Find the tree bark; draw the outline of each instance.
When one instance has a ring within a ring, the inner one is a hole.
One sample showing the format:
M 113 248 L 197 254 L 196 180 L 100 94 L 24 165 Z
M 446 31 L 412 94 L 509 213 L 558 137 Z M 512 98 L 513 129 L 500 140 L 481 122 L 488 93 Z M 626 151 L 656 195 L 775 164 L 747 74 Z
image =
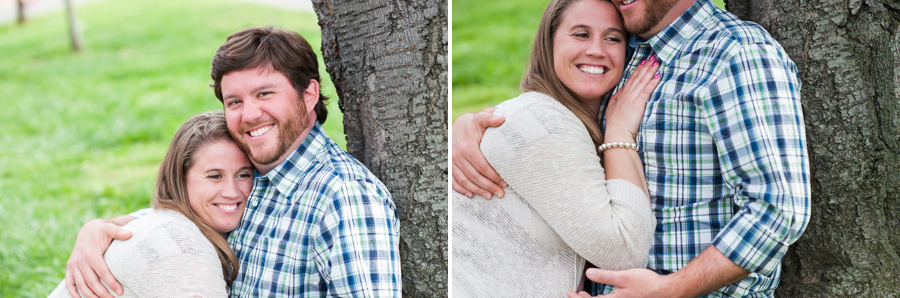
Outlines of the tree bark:
M 448 78 L 447 49 L 448 43 L 447 0 L 411 1 L 407 0 L 391 1 L 385 0 L 359 1 L 312 0 L 322 31 L 322 50 L 327 70 L 335 84 L 340 106 L 344 114 L 344 129 L 347 135 L 347 149 L 385 183 L 392 195 L 400 216 L 400 246 L 404 297 L 442 297 L 447 295 L 447 254 L 448 178 L 447 163 Z
M 900 0 L 826 0 L 804 1 L 760 0 L 726 0 L 727 9 L 742 19 L 759 23 L 781 43 L 798 67 L 803 85 L 801 90 L 812 176 L 812 217 L 806 232 L 790 249 L 783 263 L 783 274 L 776 297 L 900 297 L 900 193 L 896 190 L 900 184 L 900 76 Z

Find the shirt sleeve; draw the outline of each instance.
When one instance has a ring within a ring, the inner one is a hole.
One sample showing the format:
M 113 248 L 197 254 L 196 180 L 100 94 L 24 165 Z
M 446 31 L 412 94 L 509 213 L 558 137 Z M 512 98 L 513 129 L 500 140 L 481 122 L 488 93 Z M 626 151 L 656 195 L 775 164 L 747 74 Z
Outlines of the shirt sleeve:
M 331 200 L 331 205 L 319 223 L 319 232 L 314 248 L 315 260 L 329 292 L 328 296 L 341 297 L 401 297 L 402 290 L 401 283 L 399 245 L 399 220 L 391 196 L 383 185 L 379 181 L 358 180 L 344 182 Z
M 779 266 L 788 246 L 798 239 L 807 225 L 810 215 L 810 197 L 809 170 L 803 118 L 800 100 L 800 83 L 795 66 L 777 45 L 761 43 L 745 46 L 730 60 L 717 81 L 710 88 L 710 100 L 704 103 L 703 110 L 709 120 L 707 124 L 715 141 L 723 177 L 728 185 L 736 191 L 733 198 L 737 211 L 712 243 L 715 247 L 739 266 L 752 272 L 768 275 Z
M 491 164 L 517 194 L 531 206 L 546 222 L 574 251 L 600 268 L 616 270 L 646 267 L 655 224 L 649 200 L 640 188 L 624 180 L 606 180 L 605 171 L 588 132 L 580 120 L 566 108 L 547 96 L 546 101 L 525 105 L 506 115 L 505 124 L 487 131 L 481 145 L 483 152 Z

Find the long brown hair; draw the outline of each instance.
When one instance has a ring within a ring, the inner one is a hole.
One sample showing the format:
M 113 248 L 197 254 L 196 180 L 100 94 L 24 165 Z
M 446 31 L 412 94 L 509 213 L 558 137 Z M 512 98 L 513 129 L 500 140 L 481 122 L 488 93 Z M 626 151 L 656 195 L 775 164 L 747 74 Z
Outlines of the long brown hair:
M 151 206 L 156 209 L 166 209 L 176 211 L 184 215 L 196 225 L 215 247 L 222 266 L 225 282 L 229 285 L 236 279 L 239 264 L 236 256 L 224 237 L 201 219 L 191 207 L 187 191 L 186 174 L 194 163 L 194 155 L 201 147 L 223 140 L 234 142 L 228 132 L 224 112 L 220 110 L 201 113 L 191 118 L 182 125 L 176 133 L 162 162 L 159 170 L 156 187 Z
M 269 26 L 267 27 L 252 27 L 243 29 L 229 36 L 224 44 L 219 47 L 212 60 L 211 76 L 214 82 L 212 86 L 218 99 L 223 102 L 221 83 L 222 77 L 230 72 L 264 66 L 269 66 L 285 75 L 301 97 L 313 78 L 321 84 L 319 73 L 317 56 L 310 45 L 300 34 L 295 32 Z M 323 124 L 327 117 L 326 101 L 328 98 L 320 93 L 318 101 L 314 108 L 319 123 Z
M 597 115 L 593 115 L 588 107 L 576 98 L 572 91 L 561 82 L 555 71 L 553 55 L 554 36 L 562 19 L 564 12 L 570 5 L 579 1 L 588 1 L 586 0 L 552 0 L 544 11 L 535 37 L 529 62 L 520 85 L 521 90 L 540 92 L 551 96 L 570 110 L 580 119 L 587 129 L 595 146 L 599 146 L 603 139 L 602 131 L 597 121 Z

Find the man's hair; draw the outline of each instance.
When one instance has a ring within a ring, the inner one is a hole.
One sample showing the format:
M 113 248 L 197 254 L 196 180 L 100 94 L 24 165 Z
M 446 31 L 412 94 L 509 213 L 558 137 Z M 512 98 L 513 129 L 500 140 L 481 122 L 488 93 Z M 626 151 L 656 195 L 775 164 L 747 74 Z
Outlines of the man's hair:
M 552 97 L 569 109 L 581 120 L 586 127 L 595 145 L 600 145 L 603 139 L 602 132 L 596 118 L 584 104 L 576 98 L 572 91 L 563 84 L 555 72 L 553 55 L 554 37 L 566 9 L 574 3 L 581 1 L 608 1 L 606 0 L 554 0 L 549 3 L 545 10 L 539 23 L 538 29 L 535 37 L 529 62 L 519 88 L 525 91 L 532 91 L 544 93 Z
M 220 110 L 201 113 L 193 117 L 184 123 L 176 133 L 160 166 L 158 174 L 156 187 L 151 204 L 154 209 L 161 209 L 174 210 L 184 215 L 196 225 L 215 247 L 222 266 L 225 282 L 229 285 L 236 279 L 239 264 L 236 256 L 223 236 L 215 230 L 196 213 L 191 206 L 188 196 L 186 176 L 196 160 L 196 153 L 205 146 L 220 141 L 234 142 L 228 131 L 224 112 Z
M 212 60 L 211 76 L 214 82 L 212 86 L 217 98 L 224 104 L 221 83 L 223 76 L 231 72 L 263 66 L 269 66 L 285 75 L 289 80 L 302 99 L 303 93 L 312 79 L 321 82 L 318 70 L 318 63 L 317 56 L 308 42 L 299 33 L 268 26 L 266 27 L 252 27 L 241 30 L 229 36 L 224 44 L 220 46 Z M 324 123 L 327 117 L 327 97 L 320 93 L 318 101 L 314 109 L 319 123 Z

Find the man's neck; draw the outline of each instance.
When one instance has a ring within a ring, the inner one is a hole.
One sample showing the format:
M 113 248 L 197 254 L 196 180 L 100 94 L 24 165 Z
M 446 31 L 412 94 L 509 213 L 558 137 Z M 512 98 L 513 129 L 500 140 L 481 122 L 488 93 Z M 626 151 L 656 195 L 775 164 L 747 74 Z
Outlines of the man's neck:
M 657 24 L 648 31 L 637 35 L 646 40 L 648 40 L 659 33 L 664 29 L 673 23 L 691 7 L 697 0 L 679 0 Z

